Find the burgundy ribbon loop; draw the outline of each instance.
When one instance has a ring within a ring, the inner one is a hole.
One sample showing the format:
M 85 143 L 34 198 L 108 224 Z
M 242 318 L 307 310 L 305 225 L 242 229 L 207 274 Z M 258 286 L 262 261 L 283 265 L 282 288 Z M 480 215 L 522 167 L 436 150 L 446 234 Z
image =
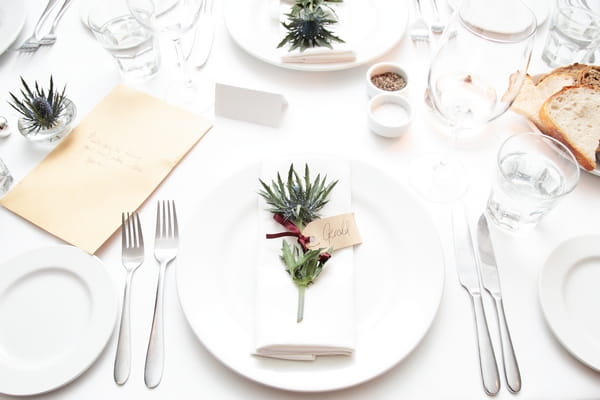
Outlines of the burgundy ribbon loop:
M 273 219 L 285 228 L 286 228 L 287 232 L 284 232 L 272 234 L 266 234 L 266 238 L 269 239 L 277 238 L 287 236 L 296 237 L 298 242 L 302 248 L 305 253 L 308 249 L 308 244 L 310 241 L 310 237 L 304 236 L 295 224 L 290 221 L 285 219 L 282 214 L 274 214 Z
M 304 252 L 308 251 L 308 245 L 310 242 L 310 237 L 303 235 L 296 225 L 290 221 L 285 219 L 282 214 L 274 214 L 273 218 L 277 222 L 284 227 L 288 231 L 278 233 L 270 234 L 266 234 L 266 238 L 269 239 L 284 237 L 296 237 L 298 242 L 301 246 Z M 319 255 L 319 261 L 324 264 L 325 262 L 329 260 L 331 256 L 328 252 L 324 252 Z

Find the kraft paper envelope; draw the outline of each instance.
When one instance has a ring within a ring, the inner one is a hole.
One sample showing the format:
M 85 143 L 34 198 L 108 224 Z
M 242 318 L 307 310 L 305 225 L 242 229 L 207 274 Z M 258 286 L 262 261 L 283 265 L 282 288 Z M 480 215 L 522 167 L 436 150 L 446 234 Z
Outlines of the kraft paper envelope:
M 85 117 L 81 123 L 20 182 L 0 201 L 3 206 L 52 234 L 92 254 L 120 227 L 122 212 L 136 210 L 155 189 L 177 164 L 211 127 L 209 122 L 193 114 L 165 103 L 153 97 L 124 86 L 117 86 Z

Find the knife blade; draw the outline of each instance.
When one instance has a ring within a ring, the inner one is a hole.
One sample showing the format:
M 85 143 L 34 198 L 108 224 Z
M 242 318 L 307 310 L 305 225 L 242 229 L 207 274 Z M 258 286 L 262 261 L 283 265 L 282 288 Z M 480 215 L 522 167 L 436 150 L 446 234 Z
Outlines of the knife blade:
M 494 300 L 499 331 L 500 332 L 502 356 L 504 368 L 504 372 L 509 390 L 514 393 L 520 392 L 521 386 L 521 376 L 505 314 L 502 297 L 499 274 L 497 264 L 487 221 L 484 215 L 481 215 L 478 222 L 477 241 L 481 263 L 481 276 L 483 285 Z
M 452 210 L 452 227 L 456 267 L 460 283 L 470 295 L 474 313 L 481 377 L 485 393 L 490 396 L 496 395 L 500 388 L 500 382 L 496 359 L 492 345 L 482 300 L 480 284 L 472 237 L 463 203 L 459 202 Z

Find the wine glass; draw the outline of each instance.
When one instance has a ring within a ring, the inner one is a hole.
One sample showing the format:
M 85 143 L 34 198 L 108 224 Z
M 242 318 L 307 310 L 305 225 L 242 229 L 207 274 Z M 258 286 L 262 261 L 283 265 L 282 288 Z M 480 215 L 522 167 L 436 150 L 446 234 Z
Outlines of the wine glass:
M 512 103 L 520 88 L 529 64 L 537 24 L 534 14 L 519 0 L 494 1 L 490 0 L 463 0 L 451 18 L 430 63 L 426 100 L 445 124 L 451 128 L 454 144 L 460 133 L 468 129 L 481 128 L 504 113 Z M 445 202 L 458 199 L 465 193 L 469 183 L 467 171 L 460 161 L 449 152 L 445 155 L 419 159 L 412 164 L 410 180 L 417 191 L 430 200 L 438 202 Z
M 212 91 L 209 82 L 195 82 L 186 61 L 186 57 L 182 45 L 182 38 L 184 34 L 192 29 L 198 21 L 205 0 L 126 0 L 131 13 L 138 22 L 148 29 L 171 40 L 174 46 L 180 71 L 179 79 L 170 84 L 167 94 L 167 101 L 195 112 L 206 110 L 212 105 Z

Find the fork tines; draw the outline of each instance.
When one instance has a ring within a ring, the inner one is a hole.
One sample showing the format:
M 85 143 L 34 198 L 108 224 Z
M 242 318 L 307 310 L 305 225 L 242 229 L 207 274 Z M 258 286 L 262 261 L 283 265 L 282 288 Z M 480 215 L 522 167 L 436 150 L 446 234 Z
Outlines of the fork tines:
M 122 212 L 122 249 L 130 248 L 143 247 L 143 238 L 140 226 L 140 221 L 137 212 L 128 213 Z
M 158 201 L 157 207 L 156 228 L 156 238 L 172 239 L 178 237 L 178 224 L 174 200 L 164 201 Z

